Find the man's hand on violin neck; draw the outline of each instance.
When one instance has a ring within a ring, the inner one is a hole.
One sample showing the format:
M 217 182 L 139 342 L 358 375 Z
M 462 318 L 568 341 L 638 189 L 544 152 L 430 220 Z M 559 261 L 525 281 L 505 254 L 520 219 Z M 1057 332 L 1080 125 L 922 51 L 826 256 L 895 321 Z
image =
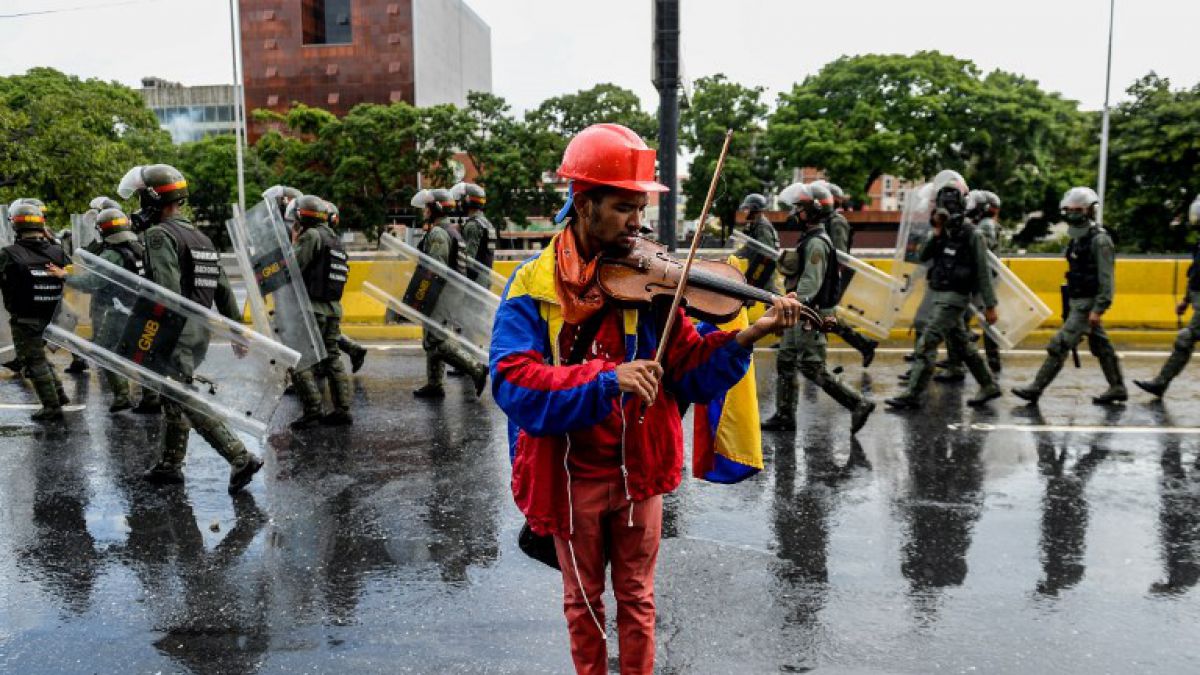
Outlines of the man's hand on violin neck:
M 813 316 L 813 311 L 798 301 L 793 293 L 789 293 L 787 297 L 776 297 L 772 305 L 764 315 L 747 328 L 739 332 L 736 339 L 740 345 L 747 348 L 751 347 L 754 343 L 772 333 L 778 334 Z
M 659 385 L 663 372 L 662 366 L 656 360 L 637 360 L 626 363 L 622 363 L 615 368 L 620 392 L 634 394 L 648 406 L 652 404 L 657 396 Z

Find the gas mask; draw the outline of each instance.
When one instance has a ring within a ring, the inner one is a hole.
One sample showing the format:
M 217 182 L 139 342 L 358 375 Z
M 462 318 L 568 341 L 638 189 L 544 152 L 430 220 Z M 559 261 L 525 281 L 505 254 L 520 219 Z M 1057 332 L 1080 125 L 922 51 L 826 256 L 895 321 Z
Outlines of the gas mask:
M 935 227 L 941 226 L 955 232 L 962 226 L 965 216 L 965 204 L 963 196 L 959 190 L 952 188 L 944 188 L 936 195 L 935 208 L 931 215 L 930 224 Z

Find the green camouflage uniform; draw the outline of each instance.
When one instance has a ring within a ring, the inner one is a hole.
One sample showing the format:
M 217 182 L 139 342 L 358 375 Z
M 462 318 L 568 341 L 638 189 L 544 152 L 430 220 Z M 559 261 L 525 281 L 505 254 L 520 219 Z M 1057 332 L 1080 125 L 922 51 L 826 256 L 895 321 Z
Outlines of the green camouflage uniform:
M 1188 325 L 1178 332 L 1171 354 L 1157 376 L 1149 383 L 1137 382 L 1142 388 L 1161 396 L 1174 378 L 1181 372 L 1191 358 L 1196 342 L 1200 341 L 1200 241 L 1193 250 L 1193 261 L 1187 272 L 1188 282 L 1187 294 L 1188 302 L 1192 309 L 1192 315 Z
M 776 415 L 783 420 L 793 420 L 798 396 L 797 370 L 848 410 L 855 410 L 864 402 L 861 394 L 846 385 L 829 372 L 825 366 L 827 340 L 820 330 L 807 330 L 800 324 L 786 330 L 782 338 L 777 359 Z M 824 226 L 819 224 L 809 230 L 809 238 L 805 241 L 797 259 L 806 261 L 803 270 L 798 277 L 793 277 L 794 269 L 782 270 L 787 277 L 786 285 L 789 291 L 794 290 L 797 298 L 806 305 L 817 306 L 816 298 L 822 292 L 826 277 L 827 266 L 837 262 L 829 260 L 830 248 Z M 833 315 L 834 308 L 821 308 L 822 316 Z M 792 289 L 793 278 L 796 285 Z
M 238 438 L 226 426 L 222 420 L 190 410 L 165 396 L 162 401 L 164 424 L 160 467 L 169 469 L 181 467 L 186 456 L 189 431 L 193 427 L 231 466 L 235 472 L 253 458 Z M 147 278 L 165 288 L 181 295 L 182 274 L 177 243 L 171 234 L 161 226 L 155 224 L 145 232 Z M 206 327 L 195 321 L 188 321 L 180 335 L 172 359 L 179 373 L 176 379 L 190 384 L 195 369 L 206 357 L 210 336 Z M 236 321 L 241 321 L 241 315 L 227 278 L 222 269 L 215 295 L 215 309 L 224 316 Z M 195 229 L 193 225 L 181 217 L 174 217 L 174 222 L 186 229 Z
M 1111 238 L 1103 228 L 1092 222 L 1083 235 L 1094 234 L 1090 249 L 1098 279 L 1097 290 L 1095 296 L 1070 298 L 1068 315 L 1060 329 L 1051 340 L 1047 347 L 1048 354 L 1030 386 L 1020 390 L 1032 393 L 1035 399 L 1050 384 L 1060 371 L 1072 349 L 1076 347 L 1083 337 L 1087 336 L 1089 349 L 1099 362 L 1110 389 L 1100 398 L 1112 395 L 1123 401 L 1126 392 L 1120 367 L 1119 359 L 1103 325 L 1092 328 L 1089 321 L 1090 312 L 1101 314 L 1107 311 L 1113 302 L 1115 283 L 1115 248 Z
M 465 262 L 471 260 L 478 260 L 481 249 L 488 246 L 490 241 L 495 235 L 493 227 L 481 211 L 467 217 L 462 224 L 463 248 L 461 254 L 463 256 L 465 276 L 478 284 L 487 288 L 491 288 L 491 278 L 481 270 L 477 273 Z
M 297 393 L 303 402 L 305 415 L 313 415 L 322 413 L 322 394 L 315 376 L 324 375 L 328 380 L 331 399 L 335 409 L 345 413 L 349 411 L 351 398 L 350 382 L 341 359 L 340 349 L 342 308 L 339 301 L 313 301 L 311 305 L 316 323 L 327 352 L 326 358 L 309 368 L 294 372 Z M 300 236 L 295 247 L 295 254 L 298 265 L 303 270 L 316 259 L 321 247 L 321 234 L 331 237 L 336 236 L 326 224 L 316 228 L 308 228 Z
M 10 313 L 9 320 L 16 360 L 22 365 L 24 375 L 31 380 L 35 392 L 43 408 L 51 410 L 59 409 L 69 401 L 62 383 L 46 355 L 43 334 L 50 321 L 47 319 L 19 317 Z M 0 279 L 6 275 L 11 259 L 6 251 L 0 250 Z
M 448 363 L 455 368 L 476 378 L 486 371 L 486 365 L 479 362 L 455 341 L 446 339 L 425 328 L 423 332 L 422 346 L 426 353 L 427 388 L 440 389 L 444 384 L 444 370 L 443 363 Z M 444 217 L 437 220 L 421 240 L 418 247 L 421 252 L 448 267 L 451 267 L 451 235 L 448 229 L 449 219 Z
M 937 349 L 942 342 L 946 343 L 948 354 L 965 364 L 981 387 L 981 396 L 989 396 L 998 392 L 993 376 L 972 342 L 964 325 L 963 318 L 970 302 L 970 294 L 951 290 L 935 290 L 931 287 L 926 290 L 932 304 L 932 311 L 927 325 L 920 335 L 915 351 L 915 357 L 906 390 L 897 400 L 904 402 L 914 402 L 927 386 L 934 372 Z M 974 277 L 973 281 L 974 291 L 981 297 L 985 307 L 995 307 L 997 302 L 988 263 L 986 242 L 977 231 L 972 231 L 967 239 Z M 945 233 L 941 236 L 932 236 L 922 245 L 919 255 L 920 262 L 934 261 L 946 244 L 947 237 Z
M 983 239 L 989 252 L 996 253 L 999 243 L 999 233 L 997 223 L 989 216 L 984 216 L 975 226 L 976 230 Z M 985 331 L 982 337 L 988 365 L 994 371 L 998 370 L 1001 364 L 998 345 Z M 952 379 L 960 379 L 965 374 L 963 363 L 952 353 L 948 358 L 945 370 L 946 375 Z M 968 331 L 973 312 L 968 308 L 963 317 L 964 325 Z
M 130 384 L 126 378 L 108 369 L 101 369 L 102 378 L 113 396 L 115 407 L 130 405 Z M 94 300 L 90 303 L 89 310 L 93 333 L 92 342 L 104 343 L 105 321 L 109 308 Z M 66 279 L 66 285 L 92 295 L 105 285 L 103 279 L 97 276 L 88 274 L 73 274 Z M 119 252 L 111 248 L 97 245 L 89 248 L 89 252 L 93 252 L 100 258 L 120 268 L 124 268 L 124 260 Z M 125 233 L 131 241 L 137 241 L 137 235 L 131 232 Z

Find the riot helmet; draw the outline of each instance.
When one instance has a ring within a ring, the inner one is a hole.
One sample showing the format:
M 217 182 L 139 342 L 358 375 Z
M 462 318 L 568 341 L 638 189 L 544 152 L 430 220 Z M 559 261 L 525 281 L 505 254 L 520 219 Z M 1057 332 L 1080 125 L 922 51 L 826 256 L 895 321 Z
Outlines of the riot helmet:
M 99 212 L 95 219 L 96 225 L 102 236 L 106 238 L 119 233 L 132 231 L 132 224 L 130 220 L 123 211 L 117 208 L 105 208 Z
M 410 202 L 411 206 L 428 210 L 435 219 L 448 215 L 455 209 L 455 201 L 449 190 L 438 188 L 434 189 L 424 189 L 417 192 Z
M 327 212 L 329 215 L 329 223 L 331 227 L 336 228 L 340 225 L 340 214 L 337 206 L 329 201 L 325 202 Z
M 477 184 L 466 182 L 460 182 L 451 188 L 450 192 L 451 196 L 457 204 L 459 209 L 464 213 L 471 209 L 482 209 L 486 203 L 486 193 L 484 189 Z
M 296 223 L 303 228 L 319 227 L 328 223 L 329 217 L 328 204 L 322 199 L 314 195 L 304 195 L 294 200 Z
M 134 213 L 132 218 L 139 230 L 161 221 L 163 211 L 167 206 L 184 202 L 189 194 L 187 181 L 178 170 L 166 163 L 133 167 L 121 180 L 117 190 L 119 195 L 125 200 L 137 194 L 140 210 Z
M 739 210 L 748 212 L 752 214 L 766 210 L 767 206 L 767 200 L 762 194 L 756 193 L 750 193 L 745 196 L 739 207 Z
M 1060 208 L 1066 221 L 1071 225 L 1082 225 L 1087 223 L 1095 217 L 1095 211 L 1099 201 L 1098 195 L 1091 187 L 1079 186 L 1070 189 L 1065 193 L 1060 203 Z
M 89 204 L 89 208 L 97 211 L 101 211 L 107 209 L 121 209 L 121 205 L 116 201 L 106 196 L 101 195 L 94 198 Z
M 835 206 L 835 198 L 826 181 L 815 181 L 807 186 L 809 192 L 812 196 L 812 211 L 810 220 L 817 220 L 826 218 L 833 213 Z
M 9 219 L 13 227 L 18 233 L 31 232 L 45 233 L 45 218 L 41 209 L 34 204 L 18 200 L 9 209 Z
M 966 215 L 970 218 L 977 221 L 983 218 L 989 210 L 989 200 L 986 191 L 980 190 L 970 190 L 967 196 L 965 205 Z
M 274 201 L 278 208 L 281 215 L 286 211 L 289 204 L 304 195 L 301 191 L 293 187 L 281 185 L 276 185 L 267 189 L 263 194 L 264 198 L 270 201 Z
M 1002 203 L 1000 197 L 994 192 L 985 190 L 984 193 L 987 198 L 989 215 L 995 216 L 999 213 Z
M 962 215 L 966 209 L 966 200 L 969 191 L 965 179 L 955 170 L 943 170 L 937 174 L 931 184 L 935 210 L 945 211 L 951 216 Z
M 847 201 L 847 196 L 843 189 L 839 185 L 826 181 L 827 186 L 834 198 L 834 202 L 835 208 L 841 208 L 845 206 Z
M 25 197 L 14 200 L 9 206 L 10 213 L 15 207 L 23 204 L 33 206 L 37 208 L 40 214 L 44 217 L 47 211 L 47 207 L 41 199 Z
M 815 199 L 811 190 L 811 186 L 803 183 L 794 183 L 784 188 L 779 195 L 778 199 L 789 212 L 789 219 L 798 224 L 807 228 L 808 224 L 813 221 L 812 215 L 817 208 Z

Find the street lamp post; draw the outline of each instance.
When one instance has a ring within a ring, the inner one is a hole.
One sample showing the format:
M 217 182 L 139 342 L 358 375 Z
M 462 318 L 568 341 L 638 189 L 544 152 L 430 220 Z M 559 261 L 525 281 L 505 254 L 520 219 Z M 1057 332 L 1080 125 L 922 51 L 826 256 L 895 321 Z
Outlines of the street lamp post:
M 239 35 L 239 16 L 235 0 L 230 0 L 230 17 L 231 55 L 235 100 L 234 111 L 236 128 L 235 128 L 238 195 L 239 210 L 244 214 L 246 209 L 245 192 L 243 145 L 246 141 L 246 133 L 244 103 L 242 80 L 239 67 L 240 44 Z
M 1097 222 L 1103 225 L 1103 218 L 1105 202 L 1106 181 L 1110 122 L 1110 112 L 1109 108 L 1112 58 L 1113 30 L 1115 11 L 1115 0 L 1110 0 L 1110 14 L 1104 106 L 1102 116 L 1101 143 L 1098 173 L 1098 189 Z

